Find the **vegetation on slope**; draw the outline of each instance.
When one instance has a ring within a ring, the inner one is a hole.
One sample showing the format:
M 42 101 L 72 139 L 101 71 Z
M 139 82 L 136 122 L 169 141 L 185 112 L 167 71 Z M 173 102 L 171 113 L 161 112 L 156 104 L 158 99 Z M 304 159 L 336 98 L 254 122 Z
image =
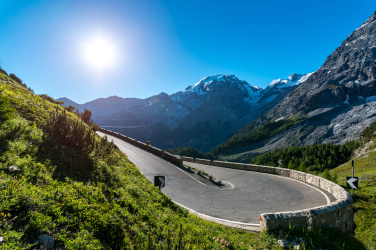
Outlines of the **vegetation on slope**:
M 175 155 L 190 157 L 196 158 L 207 159 L 211 159 L 215 158 L 209 153 L 204 153 L 194 148 L 190 147 L 177 147 L 179 148 L 174 148 L 166 149 L 166 151 L 171 153 Z
M 376 151 L 372 151 L 365 155 L 361 156 L 354 159 L 355 165 L 355 176 L 360 178 L 359 185 L 359 189 L 354 191 L 353 200 L 354 198 L 355 222 L 356 226 L 355 233 L 355 238 L 362 242 L 366 247 L 368 249 L 376 249 Z M 352 171 L 351 160 L 335 169 L 331 170 L 331 175 L 336 175 L 339 184 L 346 187 L 346 176 L 352 176 Z
M 253 164 L 276 166 L 307 172 L 321 173 L 327 169 L 330 170 L 347 161 L 351 158 L 354 150 L 358 147 L 360 143 L 356 141 L 352 141 L 342 145 L 323 144 L 317 145 L 303 146 L 299 146 L 287 148 L 281 148 L 258 156 L 252 159 Z
M 324 178 L 334 181 L 346 188 L 346 177 L 352 175 L 351 157 L 354 157 L 354 152 L 367 151 L 354 159 L 355 163 L 355 176 L 360 177 L 359 186 L 359 190 L 355 190 L 353 198 L 354 199 L 355 221 L 356 226 L 355 233 L 355 239 L 363 244 L 366 249 L 376 249 L 376 157 L 375 144 L 374 140 L 376 136 L 376 123 L 372 123 L 370 127 L 366 128 L 361 135 L 361 140 L 349 142 L 344 145 L 334 145 L 328 144 L 286 148 L 280 149 L 258 156 L 251 161 L 255 164 L 261 164 L 285 167 L 307 172 L 321 173 Z M 307 232 L 305 239 L 309 238 L 311 234 L 317 232 Z M 340 167 L 332 168 L 343 163 Z M 357 249 L 361 246 L 359 246 L 352 249 Z
M 301 121 L 306 118 L 300 118 L 298 119 L 288 119 L 276 121 L 272 121 L 268 122 L 261 126 L 251 130 L 252 131 L 246 132 L 238 133 L 225 142 L 216 147 L 211 153 L 216 156 L 219 155 L 225 155 L 234 154 L 246 151 L 252 149 L 253 145 L 264 140 L 273 136 L 287 129 Z

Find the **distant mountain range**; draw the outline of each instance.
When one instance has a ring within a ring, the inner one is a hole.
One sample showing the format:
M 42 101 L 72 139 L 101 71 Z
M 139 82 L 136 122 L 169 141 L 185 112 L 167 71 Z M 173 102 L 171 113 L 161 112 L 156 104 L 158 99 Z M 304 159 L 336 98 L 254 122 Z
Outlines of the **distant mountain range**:
M 376 11 L 372 16 L 350 35 L 326 60 L 316 72 L 302 75 L 294 74 L 285 79 L 274 80 L 265 88 L 254 87 L 232 75 L 219 75 L 207 77 L 181 91 L 171 95 L 163 93 L 144 99 L 112 97 L 99 99 L 80 105 L 65 98 L 58 99 L 81 109 L 86 108 L 92 110 L 94 120 L 102 126 L 135 138 L 142 141 L 152 141 L 154 145 L 163 148 L 185 147 L 190 146 L 205 152 L 211 152 L 219 158 L 238 161 L 247 161 L 255 155 L 282 147 L 328 143 L 341 144 L 359 137 L 361 132 L 376 120 Z
M 300 75 L 292 73 L 287 79 L 275 79 L 265 89 L 252 86 L 245 81 L 241 81 L 235 75 L 218 75 L 207 77 L 181 91 L 171 95 L 164 93 L 144 99 L 130 98 L 121 98 L 116 96 L 105 98 L 100 98 L 84 104 L 78 104 L 66 98 L 60 98 L 59 101 L 64 101 L 66 105 L 73 105 L 81 111 L 85 108 L 91 110 L 93 114 L 93 120 L 103 127 L 119 132 L 142 141 L 151 141 L 155 145 L 162 148 L 179 147 L 193 147 L 205 152 L 209 151 L 230 137 L 238 130 L 278 104 L 284 97 L 299 85 L 307 80 L 311 74 Z

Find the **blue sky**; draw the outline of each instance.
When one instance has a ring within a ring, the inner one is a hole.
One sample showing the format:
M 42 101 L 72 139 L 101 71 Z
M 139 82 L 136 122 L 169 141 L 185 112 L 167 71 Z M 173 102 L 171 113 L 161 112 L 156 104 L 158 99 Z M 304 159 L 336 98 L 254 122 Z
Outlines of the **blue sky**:
M 19 77 L 38 94 L 48 94 L 54 98 L 67 97 L 78 103 L 83 103 L 97 98 L 112 96 L 144 98 L 164 92 L 171 94 L 197 82 L 204 77 L 217 74 L 234 74 L 239 78 L 255 86 L 264 87 L 274 79 L 287 77 L 291 73 L 307 73 L 315 71 L 322 65 L 329 54 L 376 10 L 376 0 L 292 1 L 270 1 L 234 0 L 230 1 L 180 0 L 122 0 L 116 1 L 78 0 L 72 1 L 26 0 L 0 0 L 0 66 L 9 73 L 14 73 Z M 105 39 L 111 46 L 113 52 L 116 56 L 109 67 L 93 67 L 86 58 L 84 52 L 88 44 L 99 37 Z

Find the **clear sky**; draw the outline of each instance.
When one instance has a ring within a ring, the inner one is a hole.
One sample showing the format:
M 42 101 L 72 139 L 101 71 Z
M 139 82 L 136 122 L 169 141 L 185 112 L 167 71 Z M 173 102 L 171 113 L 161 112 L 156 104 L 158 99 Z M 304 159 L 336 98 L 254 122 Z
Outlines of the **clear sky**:
M 277 78 L 284 78 L 293 73 L 308 73 L 317 70 L 324 62 L 326 58 L 354 30 L 376 11 L 376 0 L 327 0 L 303 1 L 275 0 L 271 1 L 235 0 L 228 1 L 214 0 L 132 0 L 104 1 L 94 0 L 66 0 L 62 1 L 40 0 L 0 0 L 0 66 L 9 73 L 14 73 L 19 77 L 38 94 L 47 94 L 55 98 L 66 97 L 78 103 L 83 103 L 102 97 L 114 96 L 144 98 L 164 92 L 171 94 L 197 82 L 204 77 L 217 74 L 234 74 L 239 78 L 255 86 L 264 87 Z

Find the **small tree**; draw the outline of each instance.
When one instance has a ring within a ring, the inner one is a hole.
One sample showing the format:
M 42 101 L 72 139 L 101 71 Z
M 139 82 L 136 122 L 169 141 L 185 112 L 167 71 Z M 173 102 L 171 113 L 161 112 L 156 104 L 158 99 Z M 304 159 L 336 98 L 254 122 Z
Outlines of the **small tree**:
M 290 160 L 288 165 L 288 169 L 294 169 L 294 167 L 292 161 Z
M 64 107 L 65 109 L 66 110 L 69 112 L 72 112 L 77 108 L 71 105 L 70 104 L 67 108 L 66 106 Z
M 91 118 L 92 114 L 91 110 L 89 110 L 85 108 L 84 107 L 84 112 L 80 114 L 82 121 L 89 125 L 90 125 L 94 122 L 93 121 Z
M 81 119 L 84 122 L 88 125 L 95 131 L 97 131 L 98 130 L 100 126 L 92 120 L 91 115 L 92 117 L 92 112 L 89 110 L 85 108 L 84 107 L 84 112 L 78 114 L 78 115 Z M 77 108 L 76 111 L 77 112 L 78 112 Z
M 23 85 L 23 83 L 21 79 L 14 74 L 12 73 L 10 73 L 9 77 L 19 83 Z
M 322 175 L 322 177 L 328 180 L 332 180 L 331 174 L 330 173 L 327 167 L 323 172 Z

